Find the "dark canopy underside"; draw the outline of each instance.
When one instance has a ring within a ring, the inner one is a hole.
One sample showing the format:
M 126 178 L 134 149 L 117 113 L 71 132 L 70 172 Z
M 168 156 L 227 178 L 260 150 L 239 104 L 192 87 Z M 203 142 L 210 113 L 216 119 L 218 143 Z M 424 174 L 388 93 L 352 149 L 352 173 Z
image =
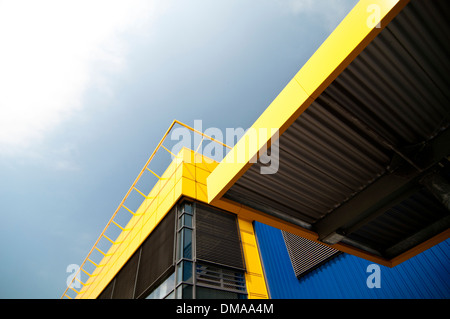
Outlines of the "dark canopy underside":
M 225 197 L 317 232 L 321 241 L 331 244 L 341 242 L 380 256 L 391 259 L 449 228 L 450 166 L 450 93 L 448 89 L 450 82 L 450 30 L 448 18 L 450 14 L 448 0 L 426 1 L 417 0 L 410 2 L 289 128 L 281 136 L 279 142 L 279 171 L 275 174 L 260 174 L 261 163 L 254 164 L 226 193 Z

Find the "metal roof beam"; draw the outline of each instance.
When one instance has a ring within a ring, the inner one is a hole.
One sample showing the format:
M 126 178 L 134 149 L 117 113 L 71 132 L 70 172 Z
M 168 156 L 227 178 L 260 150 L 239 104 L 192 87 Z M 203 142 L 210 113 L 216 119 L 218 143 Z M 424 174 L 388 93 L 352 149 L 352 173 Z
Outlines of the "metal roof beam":
M 388 174 L 383 176 L 336 209 L 314 224 L 313 229 L 319 234 L 319 240 L 331 245 L 335 244 L 344 238 L 347 234 L 345 228 L 346 225 L 351 225 L 357 221 L 358 228 L 369 221 L 370 215 L 381 212 L 383 212 L 396 202 L 396 198 L 407 192 L 412 186 L 409 179 L 392 174 Z M 358 219 L 365 215 L 364 224 Z M 368 212 L 372 212 L 369 216 L 365 216 Z M 357 230 L 353 226 L 352 231 Z
M 447 179 L 440 175 L 436 173 L 425 176 L 421 181 L 421 183 L 426 186 L 429 191 L 450 211 L 450 184 Z
M 422 148 L 413 155 L 415 162 L 419 164 L 420 170 L 406 162 L 399 163 L 393 171 L 381 177 L 313 225 L 312 229 L 317 232 L 321 241 L 331 245 L 341 241 L 345 236 L 366 224 L 396 204 L 408 197 L 418 187 L 423 184 L 436 195 L 444 205 L 448 208 L 450 193 L 450 184 L 438 173 L 437 163 L 450 155 L 450 129 L 447 129 L 426 144 L 425 142 Z
M 414 247 L 429 239 L 437 234 L 444 232 L 449 229 L 450 225 L 450 215 L 441 219 L 422 229 L 416 233 L 405 239 L 399 242 L 386 250 L 384 254 L 385 258 L 393 258 Z

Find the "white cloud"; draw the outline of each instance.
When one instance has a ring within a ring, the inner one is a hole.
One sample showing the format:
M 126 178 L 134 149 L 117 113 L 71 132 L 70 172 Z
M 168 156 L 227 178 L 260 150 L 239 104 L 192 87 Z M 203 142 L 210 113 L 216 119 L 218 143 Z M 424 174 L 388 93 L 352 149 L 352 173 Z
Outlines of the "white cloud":
M 331 32 L 340 22 L 351 9 L 356 4 L 357 0 L 287 0 L 287 8 L 292 13 L 298 15 L 307 15 L 312 17 L 316 16 L 318 21 Z M 286 5 L 285 0 L 280 2 Z
M 288 3 L 289 6 L 292 11 L 297 14 L 303 12 L 309 12 L 314 8 L 313 5 L 316 1 L 310 0 L 289 0 Z
M 104 0 L 77 1 L 43 0 L 37 1 L 8 0 L 0 2 L 0 156 L 21 153 L 35 143 L 41 142 L 56 127 L 83 109 L 83 95 L 86 89 L 93 87 L 108 92 L 107 74 L 123 71 L 126 66 L 127 43 L 124 34 L 138 32 L 147 26 L 154 13 L 152 2 L 143 0 L 124 1 Z

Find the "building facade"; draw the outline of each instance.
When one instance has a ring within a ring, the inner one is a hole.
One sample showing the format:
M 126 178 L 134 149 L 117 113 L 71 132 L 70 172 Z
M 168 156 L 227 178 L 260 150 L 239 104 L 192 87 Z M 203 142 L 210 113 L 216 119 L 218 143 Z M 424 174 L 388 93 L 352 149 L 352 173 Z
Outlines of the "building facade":
M 450 41 L 449 2 L 445 0 L 361 0 L 234 146 L 230 147 L 178 121 L 174 121 L 136 179 L 96 242 L 63 296 L 70 298 L 233 298 L 449 298 L 450 285 L 449 260 L 450 210 L 450 94 Z M 200 145 L 174 152 L 164 145 L 165 139 L 176 124 L 200 136 Z M 204 140 L 226 149 L 226 156 L 218 162 L 202 154 Z M 162 174 L 150 167 L 158 150 L 171 155 Z M 146 173 L 157 178 L 150 190 L 143 190 L 139 184 Z M 128 216 L 125 225 L 117 221 L 121 213 Z M 140 202 L 132 207 L 131 197 L 140 197 Z

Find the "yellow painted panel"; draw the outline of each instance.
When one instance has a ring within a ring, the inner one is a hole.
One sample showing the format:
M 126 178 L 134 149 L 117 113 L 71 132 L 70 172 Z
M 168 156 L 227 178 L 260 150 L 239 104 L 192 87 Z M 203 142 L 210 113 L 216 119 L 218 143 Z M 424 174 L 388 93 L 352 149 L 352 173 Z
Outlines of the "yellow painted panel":
M 177 184 L 181 179 L 183 175 L 183 163 L 179 163 L 175 173 L 175 178 Z
M 174 188 L 174 194 L 175 198 L 177 198 L 182 195 L 182 184 L 183 182 L 181 178 L 180 180 L 178 180 Z
M 144 226 L 145 224 L 154 215 L 156 211 L 158 206 L 158 202 L 157 199 L 153 199 L 155 200 L 149 201 L 149 202 L 145 208 L 145 213 L 143 217 L 144 222 Z
M 245 274 L 247 290 L 249 298 L 268 298 L 268 293 L 263 272 L 263 270 L 254 232 L 252 222 L 238 217 L 238 221 L 243 249 L 244 258 L 246 267 L 246 274 Z
M 188 178 L 194 181 L 195 181 L 195 164 L 183 163 L 183 169 L 182 176 L 186 178 Z
M 243 246 L 243 250 L 246 257 L 246 260 L 257 261 L 259 260 L 259 253 L 257 249 L 258 249 L 255 242 L 255 244 L 245 243 L 244 241 Z M 246 263 L 247 272 L 260 274 L 262 273 L 262 268 L 260 263 L 258 262 L 249 262 L 251 263 Z
M 156 223 L 159 224 L 159 223 L 165 216 L 170 210 L 174 205 L 173 198 L 173 196 L 169 196 L 166 198 L 172 199 L 172 200 L 165 200 L 158 208 L 156 218 Z
M 196 199 L 199 201 L 207 203 L 208 199 L 207 193 L 207 189 L 206 185 L 201 184 L 197 182 L 196 183 Z
M 196 153 L 194 157 L 195 157 L 195 165 L 200 168 L 209 172 L 212 172 L 217 166 L 218 164 L 219 163 L 201 154 Z
M 241 217 L 242 222 L 239 223 L 239 227 L 241 234 L 241 236 L 245 242 L 252 242 L 253 238 L 246 236 L 253 236 L 254 234 L 254 228 L 251 219 L 248 219 Z M 233 209 L 234 210 L 229 210 L 230 212 L 235 210 Z M 248 222 L 244 222 L 245 219 Z
M 196 198 L 196 185 L 195 180 L 192 180 L 188 178 L 183 177 L 182 180 L 182 191 L 183 195 L 193 198 Z
M 162 188 L 159 195 L 158 196 L 159 202 L 158 200 L 159 204 L 161 200 L 165 200 L 165 199 L 168 195 L 173 189 L 175 185 L 175 178 L 170 178 L 172 179 L 168 180 Z
M 207 185 L 207 179 L 210 174 L 210 172 L 201 168 L 196 166 L 195 168 L 195 172 L 196 182 L 200 183 L 204 185 Z
M 268 292 L 267 294 L 265 279 L 260 275 L 251 274 L 247 274 L 246 277 L 246 285 L 252 287 L 252 289 L 248 292 L 249 296 L 249 299 L 268 299 Z

